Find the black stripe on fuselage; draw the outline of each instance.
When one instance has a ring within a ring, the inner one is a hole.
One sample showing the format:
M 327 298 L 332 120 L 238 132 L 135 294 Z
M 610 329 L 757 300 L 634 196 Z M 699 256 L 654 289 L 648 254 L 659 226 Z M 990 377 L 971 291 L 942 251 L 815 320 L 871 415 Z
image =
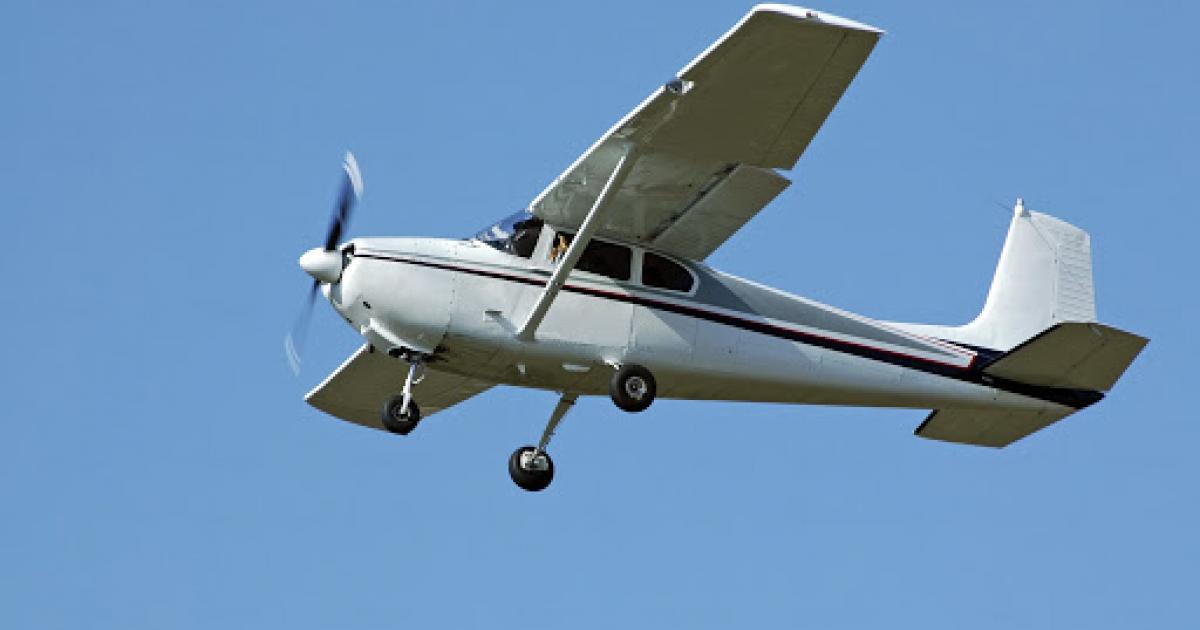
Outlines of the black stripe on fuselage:
M 957 380 L 995 388 L 1005 391 L 1080 409 L 1102 400 L 1103 394 L 1097 391 L 1037 386 L 985 374 L 978 368 L 979 362 L 973 361 L 968 367 L 959 367 L 896 352 L 855 343 L 691 306 L 634 295 L 627 295 L 584 286 L 565 284 L 562 290 L 609 300 L 624 302 L 704 320 L 788 340 Z M 477 269 L 425 260 L 371 253 L 361 252 L 356 257 L 403 263 L 461 273 L 469 274 L 533 286 L 544 286 L 546 281 L 495 271 Z

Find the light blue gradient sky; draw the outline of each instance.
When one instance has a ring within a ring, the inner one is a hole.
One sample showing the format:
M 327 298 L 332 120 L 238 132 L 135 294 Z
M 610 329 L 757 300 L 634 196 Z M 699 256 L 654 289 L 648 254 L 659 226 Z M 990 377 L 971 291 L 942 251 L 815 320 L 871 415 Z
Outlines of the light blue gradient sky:
M 0 475 L 0 626 L 7 628 L 746 627 L 1197 628 L 1197 413 L 1194 398 L 1196 284 L 1197 8 L 1187 3 L 912 3 L 831 1 L 819 7 L 890 31 L 793 174 L 796 184 L 713 258 L 715 266 L 878 318 L 951 323 L 968 320 L 982 303 L 1015 196 L 1092 232 L 1100 319 L 1154 340 L 1105 402 L 1002 452 L 953 446 L 912 438 L 923 412 L 660 401 L 648 414 L 626 416 L 602 398 L 581 401 L 553 443 L 559 478 L 547 493 L 526 496 L 509 481 L 504 464 L 513 447 L 536 439 L 554 403 L 552 394 L 499 389 L 430 420 L 406 440 L 346 425 L 307 408 L 300 395 L 356 347 L 356 336 L 323 307 L 315 319 L 304 374 L 291 377 L 280 344 L 308 285 L 294 259 L 323 236 L 343 150 L 354 149 L 366 175 L 366 195 L 351 234 L 463 236 L 523 206 L 610 125 L 737 20 L 748 2 L 472 3 L 7 3 L 0 10 L 0 183 L 4 196 Z

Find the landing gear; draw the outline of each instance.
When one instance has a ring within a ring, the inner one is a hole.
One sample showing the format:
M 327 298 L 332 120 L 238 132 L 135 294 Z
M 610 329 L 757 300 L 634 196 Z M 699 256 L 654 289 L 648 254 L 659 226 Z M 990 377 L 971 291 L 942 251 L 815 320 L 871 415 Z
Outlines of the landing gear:
M 625 364 L 618 369 L 610 382 L 610 396 L 617 407 L 628 412 L 640 412 L 649 407 L 656 395 L 656 383 L 654 377 L 648 369 L 642 366 L 634 364 Z
M 552 482 L 554 471 L 554 466 L 549 454 L 532 446 L 524 446 L 517 449 L 510 457 L 508 466 L 510 475 L 515 484 L 526 491 L 535 492 L 545 489 Z
M 381 422 L 386 430 L 401 435 L 406 435 L 416 428 L 421 416 L 419 408 L 415 401 L 409 401 L 407 407 L 404 404 L 404 395 L 400 394 L 389 399 L 385 405 L 381 417 Z
M 402 393 L 392 397 L 385 403 L 381 413 L 381 423 L 386 430 L 401 435 L 406 435 L 415 429 L 421 418 L 420 409 L 412 397 L 412 387 L 423 379 L 423 363 L 419 357 L 411 356 L 403 356 L 409 366 Z M 419 376 L 418 370 L 422 370 Z
M 577 399 L 577 394 L 564 393 L 556 406 L 537 446 L 524 446 L 517 449 L 509 459 L 509 472 L 512 479 L 518 487 L 531 492 L 543 491 L 551 483 L 554 473 L 554 465 L 546 449 L 562 419 Z

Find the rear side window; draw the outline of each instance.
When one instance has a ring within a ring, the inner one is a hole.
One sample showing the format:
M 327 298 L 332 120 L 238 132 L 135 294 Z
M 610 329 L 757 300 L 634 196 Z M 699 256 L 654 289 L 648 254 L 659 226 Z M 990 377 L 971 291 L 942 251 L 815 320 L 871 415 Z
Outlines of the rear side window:
M 632 253 L 628 247 L 600 241 L 592 239 L 588 244 L 576 265 L 576 269 L 601 275 L 618 280 L 627 281 L 631 279 Z M 550 252 L 551 261 L 556 262 L 564 254 L 574 235 L 560 232 L 555 235 L 555 239 Z
M 666 258 L 650 252 L 645 252 L 643 261 L 642 274 L 642 281 L 645 286 L 687 292 L 691 291 L 694 281 L 693 276 L 682 266 Z

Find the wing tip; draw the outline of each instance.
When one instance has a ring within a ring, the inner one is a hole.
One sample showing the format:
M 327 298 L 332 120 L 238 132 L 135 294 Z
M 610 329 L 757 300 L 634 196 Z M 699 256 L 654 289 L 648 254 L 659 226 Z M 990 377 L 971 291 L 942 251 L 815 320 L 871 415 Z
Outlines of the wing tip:
M 830 26 L 873 34 L 877 36 L 884 35 L 885 31 L 873 26 L 829 13 L 817 11 L 809 8 L 777 3 L 763 3 L 755 6 L 751 9 L 750 14 L 761 13 L 774 13 L 802 20 L 809 20 Z

